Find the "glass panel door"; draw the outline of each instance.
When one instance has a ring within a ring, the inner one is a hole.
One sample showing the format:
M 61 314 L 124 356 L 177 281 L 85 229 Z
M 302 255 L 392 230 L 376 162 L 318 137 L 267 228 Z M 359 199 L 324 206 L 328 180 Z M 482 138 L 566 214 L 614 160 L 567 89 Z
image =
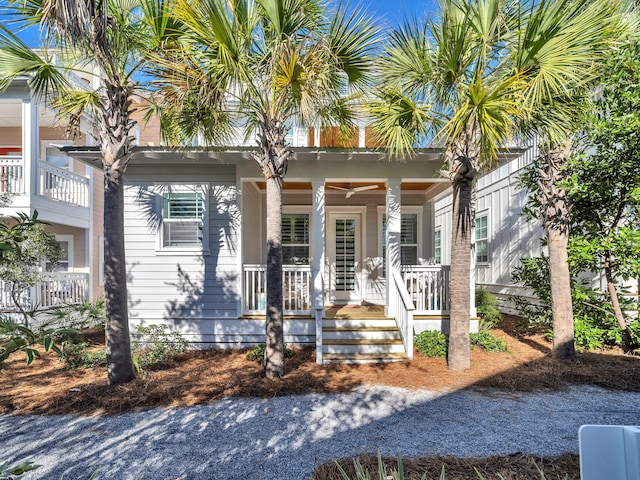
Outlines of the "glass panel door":
M 329 295 L 332 301 L 345 302 L 361 300 L 360 284 L 361 254 L 361 234 L 360 229 L 361 215 L 357 213 L 330 213 L 327 222 L 328 227 L 327 250 L 328 271 L 330 278 L 329 286 L 330 290 Z

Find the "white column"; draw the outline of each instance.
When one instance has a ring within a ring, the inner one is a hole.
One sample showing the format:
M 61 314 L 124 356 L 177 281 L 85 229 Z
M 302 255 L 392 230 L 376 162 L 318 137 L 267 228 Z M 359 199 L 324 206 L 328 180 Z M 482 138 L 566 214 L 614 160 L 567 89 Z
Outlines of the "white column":
M 38 170 L 37 168 L 39 155 L 38 149 L 39 145 L 38 116 L 38 107 L 36 101 L 32 98 L 22 99 L 22 142 L 23 172 L 24 190 L 27 195 L 38 194 Z
M 322 364 L 322 320 L 324 308 L 324 288 L 323 273 L 325 262 L 325 179 L 314 179 L 312 182 L 312 209 L 310 222 L 311 226 L 311 270 L 313 281 L 313 309 L 316 326 L 316 362 Z
M 394 316 L 396 307 L 394 303 L 394 296 L 391 292 L 394 271 L 399 272 L 401 263 L 400 252 L 401 207 L 401 183 L 400 179 L 388 179 L 387 183 L 386 202 L 386 303 L 386 314 L 389 316 Z

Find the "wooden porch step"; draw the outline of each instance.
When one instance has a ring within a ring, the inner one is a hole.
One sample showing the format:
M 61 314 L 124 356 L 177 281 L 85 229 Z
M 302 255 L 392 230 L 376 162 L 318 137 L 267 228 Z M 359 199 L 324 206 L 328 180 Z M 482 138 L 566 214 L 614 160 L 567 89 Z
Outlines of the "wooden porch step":
M 402 345 L 403 343 L 401 339 L 397 338 L 382 339 L 374 338 L 367 338 L 363 339 L 355 338 L 351 338 L 349 339 L 323 339 L 323 346 L 338 345 Z
M 383 332 L 396 331 L 399 329 L 395 326 L 369 326 L 347 325 L 341 326 L 323 326 L 322 331 L 325 332 Z
M 323 353 L 323 362 L 328 363 L 333 363 L 337 362 L 346 363 L 361 363 L 378 362 L 399 361 L 407 359 L 405 352 L 390 352 L 386 353 Z

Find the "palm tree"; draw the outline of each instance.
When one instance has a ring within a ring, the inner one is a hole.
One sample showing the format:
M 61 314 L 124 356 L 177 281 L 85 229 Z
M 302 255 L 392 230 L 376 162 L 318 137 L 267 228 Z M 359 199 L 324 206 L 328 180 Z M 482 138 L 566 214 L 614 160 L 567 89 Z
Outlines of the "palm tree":
M 567 136 L 587 95 L 587 89 L 597 72 L 597 60 L 610 41 L 620 18 L 620 4 L 603 0 L 545 0 L 519 3 L 500 0 L 442 0 L 440 19 L 422 25 L 408 24 L 393 34 L 382 63 L 386 87 L 380 92 L 380 101 L 372 105 L 378 133 L 394 155 L 411 153 L 415 145 L 435 132 L 435 139 L 444 143 L 448 175 L 453 187 L 450 342 L 448 358 L 450 369 L 459 370 L 469 367 L 470 234 L 473 218 L 471 195 L 474 178 L 496 158 L 500 147 L 506 147 L 516 132 L 541 133 L 554 142 L 553 157 L 564 158 L 567 150 Z M 560 345 L 573 345 L 573 327 L 571 315 L 560 316 L 560 311 L 567 312 L 565 295 L 557 292 L 568 292 L 568 269 L 560 275 L 552 275 L 552 290 L 559 299 L 554 324 L 554 351 L 560 357 Z M 549 173 L 553 203 L 548 213 L 564 211 L 554 225 L 567 225 L 567 211 L 557 187 L 557 170 L 553 166 Z M 563 257 L 561 252 L 566 230 L 550 228 L 555 272 L 566 267 L 566 242 Z
M 518 18 L 516 6 L 499 0 L 444 0 L 440 5 L 440 17 L 435 21 L 407 23 L 392 34 L 381 63 L 385 86 L 380 92 L 380 100 L 371 105 L 377 134 L 393 155 L 411 154 L 417 144 L 423 143 L 435 134 L 436 141 L 444 143 L 447 171 L 443 173 L 450 179 L 453 189 L 453 206 L 450 299 L 450 326 L 448 365 L 451 370 L 462 370 L 470 367 L 470 347 L 469 336 L 470 302 L 471 234 L 474 215 L 472 209 L 472 185 L 480 170 L 496 160 L 499 147 L 507 142 L 515 127 L 515 119 L 519 112 L 517 102 L 522 80 L 509 75 L 504 63 L 508 60 L 507 45 L 512 41 L 514 22 Z
M 593 88 L 598 83 L 604 62 L 615 41 L 635 30 L 637 14 L 625 1 L 595 0 L 544 0 L 530 6 L 529 19 L 519 40 L 514 69 L 526 78 L 527 84 L 523 97 L 525 104 L 524 131 L 541 140 L 541 155 L 537 178 L 539 197 L 536 201 L 545 232 L 549 255 L 553 326 L 553 355 L 558 358 L 569 359 L 575 356 L 573 313 L 567 247 L 569 239 L 570 215 L 567 192 L 561 185 L 566 178 L 566 164 L 571 153 L 575 135 L 584 125 L 584 120 L 592 108 Z
M 156 74 L 164 79 L 160 89 L 164 103 L 163 120 L 178 143 L 197 136 L 211 144 L 223 141 L 228 128 L 243 126 L 248 139 L 257 137 L 257 147 L 253 157 L 265 177 L 267 186 L 267 274 L 265 375 L 270 378 L 284 376 L 284 354 L 282 304 L 282 258 L 281 235 L 282 187 L 292 151 L 285 138 L 293 122 L 302 125 L 340 125 L 342 137 L 346 139 L 351 133 L 358 110 L 357 99 L 370 85 L 371 60 L 378 36 L 370 18 L 363 16 L 360 10 L 339 9 L 330 16 L 318 0 L 178 0 L 173 13 L 185 27 L 178 48 L 168 54 L 168 59 L 156 58 L 158 68 Z
M 124 189 L 124 175 L 135 139 L 133 135 L 132 102 L 144 87 L 137 78 L 144 64 L 142 60 L 145 51 L 158 47 L 160 38 L 166 37 L 172 25 L 166 18 L 167 5 L 160 0 L 57 1 L 29 0 L 25 2 L 15 0 L 8 5 L 16 28 L 39 25 L 44 34 L 42 51 L 37 55 L 4 26 L 0 26 L 0 86 L 6 88 L 13 79 L 21 75 L 30 75 L 29 84 L 34 97 L 52 102 L 61 121 L 67 122 L 69 131 L 77 131 L 82 114 L 88 113 L 95 123 L 93 133 L 100 147 L 104 177 L 104 205 L 106 344 L 109 384 L 120 384 L 134 379 L 129 333 L 123 221 Z M 100 84 L 97 89 L 82 88 L 67 79 L 78 69 L 87 69 L 98 77 Z M 61 63 L 60 58 L 68 60 L 69 64 Z

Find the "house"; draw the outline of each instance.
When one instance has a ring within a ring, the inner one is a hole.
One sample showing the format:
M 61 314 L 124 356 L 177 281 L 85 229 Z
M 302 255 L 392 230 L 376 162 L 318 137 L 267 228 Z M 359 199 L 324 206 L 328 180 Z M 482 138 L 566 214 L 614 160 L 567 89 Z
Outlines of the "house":
M 54 234 L 65 252 L 57 265 L 42 265 L 47 270 L 44 282 L 24 293 L 23 299 L 28 306 L 45 308 L 80 302 L 86 298 L 94 299 L 103 295 L 102 262 L 103 181 L 101 171 L 71 158 L 61 151 L 62 146 L 71 144 L 63 129 L 56 126 L 52 111 L 33 98 L 27 86 L 27 78 L 14 80 L 9 88 L 0 94 L 0 193 L 11 201 L 0 208 L 0 216 L 4 218 L 23 212 L 32 215 L 37 210 L 39 220 L 47 223 L 46 229 Z M 6 285 L 0 284 L 0 310 L 7 312 L 14 308 Z M 82 134 L 75 142 L 86 145 L 88 138 Z
M 441 253 L 448 239 L 434 237 L 437 201 L 450 189 L 450 181 L 439 174 L 443 162 L 441 149 L 423 149 L 414 157 L 394 162 L 372 147 L 371 130 L 362 124 L 356 131 L 351 149 L 337 148 L 337 129 L 292 128 L 289 139 L 294 151 L 283 186 L 283 263 L 285 343 L 316 346 L 318 362 L 338 360 L 381 360 L 411 356 L 413 333 L 428 329 L 448 330 L 448 299 L 449 267 Z M 197 345 L 209 347 L 246 346 L 264 341 L 266 232 L 266 190 L 264 177 L 250 154 L 250 145 L 220 148 L 195 148 L 179 152 L 156 146 L 137 146 L 125 177 L 125 239 L 128 280 L 130 326 L 158 323 L 167 324 Z M 97 152 L 68 146 L 69 155 L 89 163 L 98 161 Z M 471 318 L 471 329 L 477 329 L 477 319 Z

